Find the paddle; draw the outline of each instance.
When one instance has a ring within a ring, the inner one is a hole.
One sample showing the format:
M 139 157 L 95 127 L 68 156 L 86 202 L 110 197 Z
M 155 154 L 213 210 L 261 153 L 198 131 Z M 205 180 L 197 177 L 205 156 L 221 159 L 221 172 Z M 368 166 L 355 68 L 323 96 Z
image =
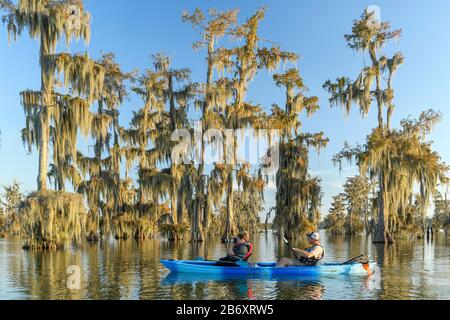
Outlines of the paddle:
M 344 265 L 350 264 L 361 258 L 364 258 L 365 256 L 366 255 L 361 255 L 359 256 L 358 256 L 343 263 L 341 264 Z
M 300 263 L 301 261 L 301 260 L 297 253 L 290 244 L 286 236 L 283 236 L 283 239 L 286 244 L 293 253 L 296 258 Z

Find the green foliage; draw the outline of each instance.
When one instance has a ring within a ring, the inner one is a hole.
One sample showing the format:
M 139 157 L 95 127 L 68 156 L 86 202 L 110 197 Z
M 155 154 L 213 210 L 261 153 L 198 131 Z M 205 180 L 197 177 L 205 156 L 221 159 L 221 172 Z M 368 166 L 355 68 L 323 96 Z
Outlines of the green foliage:
M 349 177 L 344 186 L 345 200 L 347 204 L 347 213 L 345 227 L 347 234 L 358 234 L 366 231 L 366 233 L 371 233 L 371 216 L 372 210 L 371 205 L 370 192 L 372 187 L 367 178 L 363 176 Z
M 374 242 L 394 242 L 394 232 L 400 229 L 401 218 L 406 216 L 406 209 L 412 207 L 410 203 L 414 187 L 418 186 L 420 190 L 419 204 L 422 218 L 422 228 L 425 222 L 426 211 L 429 205 L 429 200 L 439 182 L 446 183 L 448 167 L 442 162 L 438 154 L 431 150 L 431 144 L 424 139 L 442 116 L 432 110 L 422 113 L 418 120 L 407 119 L 401 122 L 401 129 L 391 129 L 391 119 L 394 109 L 392 79 L 398 68 L 405 60 L 400 52 L 388 59 L 383 53 L 383 48 L 388 42 L 400 37 L 401 30 L 391 31 L 389 23 L 376 21 L 370 12 L 365 11 L 359 20 L 354 21 L 352 33 L 345 37 L 350 48 L 370 57 L 371 65 L 363 67 L 357 79 L 352 82 L 348 77 L 339 77 L 336 82 L 328 81 L 322 86 L 331 94 L 330 101 L 332 106 L 340 105 L 348 115 L 353 104 L 358 105 L 362 115 L 367 115 L 374 101 L 378 108 L 378 126 L 367 138 L 366 145 L 353 147 L 347 146 L 332 160 L 341 167 L 343 160 L 350 160 L 355 157 L 362 176 L 368 176 L 377 186 L 377 220 Z M 384 109 L 387 109 L 387 122 L 384 121 Z M 408 223 L 416 223 L 410 219 Z
M 286 73 L 273 75 L 274 81 L 278 87 L 284 88 L 286 95 L 286 103 L 284 108 L 274 105 L 272 109 L 272 113 L 268 118 L 269 128 L 280 130 L 279 150 L 280 158 L 278 171 L 276 175 L 277 192 L 276 197 L 276 212 L 274 224 L 280 234 L 284 234 L 293 239 L 305 232 L 317 230 L 320 220 L 320 209 L 322 197 L 322 192 L 319 179 L 310 177 L 308 171 L 310 147 L 314 148 L 318 151 L 327 145 L 328 139 L 321 133 L 314 134 L 308 133 L 300 133 L 301 127 L 300 117 L 304 112 L 309 118 L 319 109 L 317 97 L 306 97 L 305 93 L 307 89 L 297 69 L 289 69 Z
M 366 116 L 369 112 L 374 101 L 378 108 L 378 119 L 379 127 L 382 128 L 384 124 L 383 108 L 387 107 L 387 127 L 390 128 L 390 123 L 394 108 L 393 101 L 394 95 L 394 91 L 392 87 L 392 80 L 398 68 L 404 61 L 404 57 L 400 52 L 389 58 L 384 55 L 383 49 L 388 42 L 398 39 L 401 35 L 401 30 L 391 30 L 390 23 L 386 22 L 375 21 L 372 13 L 366 10 L 359 20 L 354 21 L 351 34 L 345 35 L 348 47 L 359 52 L 370 59 L 371 65 L 362 67 L 359 75 L 354 82 L 347 77 L 338 77 L 335 82 L 330 80 L 326 81 L 323 88 L 330 93 L 331 97 L 329 99 L 331 106 L 341 106 L 345 111 L 346 115 L 348 115 L 353 104 L 358 105 L 362 115 Z M 383 82 L 386 84 L 383 89 Z
M 16 236 L 20 236 L 21 232 L 19 211 L 18 212 L 23 196 L 20 190 L 20 186 L 18 182 L 14 181 L 10 186 L 3 186 L 4 192 L 1 196 L 0 201 L 0 234 L 4 236 L 8 235 Z
M 345 234 L 346 230 L 345 224 L 346 224 L 346 198 L 344 194 L 340 194 L 332 198 L 333 199 L 329 213 L 325 218 L 321 225 L 322 228 L 333 234 Z
M 89 59 L 87 55 L 72 55 L 65 53 L 55 53 L 56 47 L 61 38 L 65 38 L 67 47 L 73 38 L 89 41 L 90 27 L 89 14 L 84 10 L 82 1 L 30 0 L 19 0 L 17 5 L 3 0 L 2 5 L 6 12 L 3 20 L 6 25 L 10 36 L 21 35 L 24 30 L 28 31 L 29 36 L 40 40 L 41 91 L 25 91 L 21 93 L 22 102 L 26 118 L 26 127 L 22 132 L 23 140 L 31 152 L 33 144 L 39 151 L 38 192 L 29 195 L 22 205 L 23 217 L 23 224 L 27 239 L 24 247 L 28 249 L 56 249 L 79 239 L 84 230 L 85 218 L 82 198 L 78 195 L 64 192 L 66 180 L 70 180 L 76 188 L 81 182 L 81 178 L 76 169 L 77 139 L 80 132 L 87 136 L 95 119 L 90 112 L 90 103 L 99 98 L 103 90 L 104 70 L 102 66 Z M 57 192 L 47 191 L 47 176 L 54 179 Z M 48 150 L 51 142 L 54 160 L 48 173 Z M 61 93 L 57 92 L 55 83 L 60 75 L 63 77 Z
M 68 245 L 80 242 L 84 233 L 86 220 L 86 214 L 83 201 L 81 195 L 63 192 L 51 191 L 31 193 L 23 202 L 20 207 L 21 223 L 27 237 L 24 248 L 32 250 L 52 250 L 68 246 Z
M 81 174 L 81 182 L 77 184 L 77 191 L 85 196 L 89 209 L 89 222 L 87 226 L 89 240 L 94 241 L 99 239 L 102 234 L 109 234 L 111 227 L 111 216 L 119 213 L 119 209 L 123 204 L 118 196 L 125 182 L 121 180 L 120 166 L 122 162 L 120 139 L 119 108 L 124 100 L 129 94 L 125 83 L 133 78 L 133 73 L 124 73 L 115 60 L 114 54 L 110 53 L 105 55 L 96 63 L 103 68 L 104 72 L 102 91 L 97 98 L 98 111 L 92 114 L 90 134 L 94 142 L 94 157 L 88 157 L 78 152 L 77 159 L 77 165 Z
M 355 157 L 362 176 L 369 176 L 371 180 L 378 182 L 378 197 L 382 197 L 384 207 L 381 224 L 386 228 L 385 236 L 393 237 L 396 232 L 405 229 L 405 224 L 417 224 L 421 226 L 415 231 L 419 233 L 423 232 L 427 210 L 437 187 L 440 183 L 444 184 L 448 183 L 447 175 L 449 168 L 441 159 L 439 155 L 431 149 L 431 144 L 426 139 L 433 127 L 439 120 L 442 115 L 431 110 L 422 113 L 419 119 L 407 119 L 401 122 L 401 128 L 387 131 L 376 129 L 367 137 L 367 144 L 354 148 L 346 148 L 334 158 L 338 163 L 344 158 L 350 158 Z M 405 219 L 408 210 L 412 210 L 411 199 L 416 186 L 420 189 L 416 206 L 420 213 L 421 221 L 414 219 Z M 380 219 L 380 212 L 376 218 Z
M 321 227 L 334 234 L 350 234 L 348 235 L 360 234 L 365 232 L 369 235 L 372 231 L 372 217 L 373 209 L 371 206 L 372 203 L 370 193 L 372 187 L 368 179 L 362 176 L 357 176 L 353 177 L 349 177 L 344 185 L 344 192 L 334 197 L 328 216 L 324 220 Z
M 432 220 L 432 223 L 435 229 L 443 229 L 447 236 L 450 228 L 450 200 L 447 199 L 447 193 L 443 196 L 440 192 L 436 192 L 434 201 L 435 205 L 434 216 Z

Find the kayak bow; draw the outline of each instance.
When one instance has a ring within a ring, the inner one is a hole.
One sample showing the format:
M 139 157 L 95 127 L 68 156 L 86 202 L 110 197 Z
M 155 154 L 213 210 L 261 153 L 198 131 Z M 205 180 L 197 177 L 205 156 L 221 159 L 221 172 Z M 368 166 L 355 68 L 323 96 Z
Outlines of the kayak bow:
M 319 275 L 342 274 L 367 275 L 372 274 L 376 265 L 375 262 L 369 262 L 369 264 L 354 263 L 344 265 L 336 263 L 325 263 L 318 266 L 311 267 L 307 266 L 277 267 L 276 263 L 268 262 L 262 262 L 254 264 L 230 266 L 218 266 L 216 261 L 191 261 L 161 260 L 162 264 L 173 273 L 199 273 L 210 274 L 233 275 L 258 275 L 273 276 L 296 275 Z

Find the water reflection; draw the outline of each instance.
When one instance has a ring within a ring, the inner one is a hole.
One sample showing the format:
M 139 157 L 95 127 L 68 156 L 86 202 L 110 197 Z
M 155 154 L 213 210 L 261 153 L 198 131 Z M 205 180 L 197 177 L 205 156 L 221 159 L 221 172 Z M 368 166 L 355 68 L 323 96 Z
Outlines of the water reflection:
M 209 285 L 213 284 L 221 290 L 225 289 L 226 292 L 233 291 L 231 295 L 227 294 L 219 296 L 214 296 L 211 298 L 232 299 L 257 299 L 263 297 L 273 299 L 284 299 L 281 297 L 277 297 L 275 293 L 282 291 L 286 293 L 290 298 L 285 299 L 296 299 L 296 295 L 299 297 L 307 297 L 310 299 L 322 299 L 325 286 L 324 288 L 323 280 L 318 277 L 304 277 L 300 280 L 296 277 L 291 276 L 281 277 L 259 276 L 232 276 L 232 277 L 220 275 L 182 274 L 174 274 L 170 273 L 161 282 L 161 286 L 179 286 L 188 285 L 192 286 Z M 295 292 L 290 293 L 292 287 Z
M 276 278 L 254 277 L 223 278 L 219 276 L 171 274 L 159 263 L 159 259 L 194 259 L 201 256 L 211 260 L 224 255 L 225 246 L 213 240 L 196 246 L 188 243 L 172 243 L 165 241 L 104 241 L 95 245 L 89 245 L 63 252 L 26 252 L 22 250 L 20 241 L 0 240 L 0 299 L 7 299 L 450 299 L 449 240 L 438 236 L 433 243 L 420 240 L 412 241 L 401 241 L 392 246 L 374 245 L 364 237 L 325 237 L 323 242 L 326 249 L 325 261 L 343 261 L 366 252 L 379 264 L 380 269 L 371 277 L 348 276 L 316 277 L 288 277 Z M 254 236 L 255 250 L 253 261 L 272 261 L 284 256 L 290 256 L 289 250 L 271 234 Z M 68 276 L 67 269 L 71 266 L 78 266 L 81 271 L 80 290 L 68 290 L 67 285 Z M 302 247 L 307 245 L 301 240 L 296 246 Z

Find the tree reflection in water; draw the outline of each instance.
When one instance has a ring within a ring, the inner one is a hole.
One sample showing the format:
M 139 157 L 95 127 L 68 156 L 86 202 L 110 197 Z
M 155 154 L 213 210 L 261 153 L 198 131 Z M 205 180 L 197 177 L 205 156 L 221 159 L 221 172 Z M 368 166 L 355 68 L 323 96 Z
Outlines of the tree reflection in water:
M 194 245 L 187 242 L 147 241 L 106 241 L 65 251 L 49 252 L 26 252 L 21 249 L 22 242 L 11 240 L 0 240 L 0 299 L 207 299 L 392 299 L 450 299 L 450 289 L 448 285 L 450 278 L 448 251 L 448 240 L 438 234 L 433 243 L 422 240 L 411 240 L 399 241 L 393 245 L 374 245 L 365 237 L 327 236 L 323 234 L 323 241 L 326 251 L 326 261 L 343 261 L 363 253 L 369 254 L 379 264 L 379 270 L 372 277 L 348 276 L 266 278 L 254 277 L 225 279 L 202 274 L 197 276 L 171 274 L 159 263 L 159 259 L 195 259 L 200 256 L 210 259 L 215 259 L 224 255 L 225 247 L 217 240 Z M 291 254 L 284 244 L 271 233 L 252 236 L 255 249 L 252 261 L 273 261 Z M 67 289 L 68 271 L 69 266 L 79 266 L 81 273 L 80 291 Z M 306 248 L 306 243 L 301 240 L 294 245 Z

